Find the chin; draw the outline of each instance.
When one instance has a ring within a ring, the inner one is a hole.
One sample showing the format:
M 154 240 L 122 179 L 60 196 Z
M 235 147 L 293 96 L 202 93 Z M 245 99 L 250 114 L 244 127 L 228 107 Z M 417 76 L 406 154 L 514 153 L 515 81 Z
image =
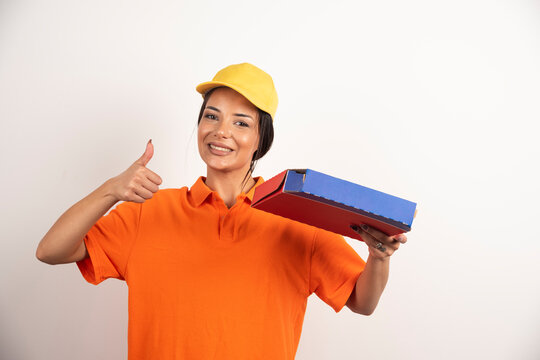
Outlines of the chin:
M 206 164 L 208 169 L 212 169 L 212 170 L 226 173 L 236 171 L 242 171 L 243 168 L 245 168 L 246 173 L 249 167 L 250 166 L 247 167 L 241 167 L 228 164 L 224 164 L 219 162 L 209 161 L 205 161 Z
M 206 164 L 208 168 L 219 171 L 228 172 L 234 170 L 234 168 L 229 164 L 225 163 L 221 161 L 214 161 L 217 159 L 213 159 L 203 158 L 203 160 Z

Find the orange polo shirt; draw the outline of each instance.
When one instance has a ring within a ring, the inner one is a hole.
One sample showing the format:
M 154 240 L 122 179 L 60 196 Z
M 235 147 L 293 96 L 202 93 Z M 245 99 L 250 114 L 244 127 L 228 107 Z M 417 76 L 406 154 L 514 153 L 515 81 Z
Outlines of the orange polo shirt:
M 265 181 L 260 177 L 254 179 L 258 182 L 247 194 L 242 192 L 229 210 L 222 199 L 204 183 L 207 178 L 200 176 L 190 190 L 186 187 L 160 190 L 144 203 L 122 202 L 95 223 L 84 239 L 90 257 L 76 263 L 88 283 L 96 285 L 108 278 L 124 279 L 128 286 L 128 360 L 219 359 L 294 359 L 300 338 L 308 296 L 314 292 L 337 312 L 343 308 L 365 263 L 342 236 L 250 207 L 255 187 Z

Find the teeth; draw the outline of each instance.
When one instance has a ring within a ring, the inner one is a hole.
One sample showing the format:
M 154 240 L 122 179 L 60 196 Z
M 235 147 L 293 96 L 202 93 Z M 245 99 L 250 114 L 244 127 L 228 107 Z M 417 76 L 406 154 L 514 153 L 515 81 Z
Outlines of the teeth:
M 224 151 L 229 151 L 229 152 L 233 150 L 229 149 L 213 145 L 214 144 L 210 144 L 210 147 L 217 150 Z

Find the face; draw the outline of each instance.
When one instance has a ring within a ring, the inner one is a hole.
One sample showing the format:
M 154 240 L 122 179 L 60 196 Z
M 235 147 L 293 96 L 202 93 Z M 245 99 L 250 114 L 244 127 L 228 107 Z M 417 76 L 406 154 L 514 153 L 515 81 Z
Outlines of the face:
M 210 169 L 227 172 L 240 171 L 245 174 L 249 168 L 252 157 L 258 146 L 258 109 L 242 95 L 227 87 L 215 89 L 206 104 L 202 117 L 198 126 L 198 145 L 200 156 Z

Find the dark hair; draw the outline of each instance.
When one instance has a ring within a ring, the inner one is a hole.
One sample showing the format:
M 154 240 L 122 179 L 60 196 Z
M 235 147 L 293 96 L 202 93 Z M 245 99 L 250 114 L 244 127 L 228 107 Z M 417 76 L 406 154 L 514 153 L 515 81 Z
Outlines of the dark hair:
M 251 160 L 250 167 L 247 172 L 242 183 L 242 189 L 245 185 L 246 181 L 253 172 L 258 160 L 264 156 L 270 149 L 273 142 L 274 134 L 273 122 L 270 114 L 258 108 L 259 122 L 258 126 L 259 134 L 259 141 L 257 150 L 255 151 Z M 200 111 L 197 126 L 200 123 L 204 110 L 212 92 L 221 86 L 212 89 L 205 93 L 203 102 Z

